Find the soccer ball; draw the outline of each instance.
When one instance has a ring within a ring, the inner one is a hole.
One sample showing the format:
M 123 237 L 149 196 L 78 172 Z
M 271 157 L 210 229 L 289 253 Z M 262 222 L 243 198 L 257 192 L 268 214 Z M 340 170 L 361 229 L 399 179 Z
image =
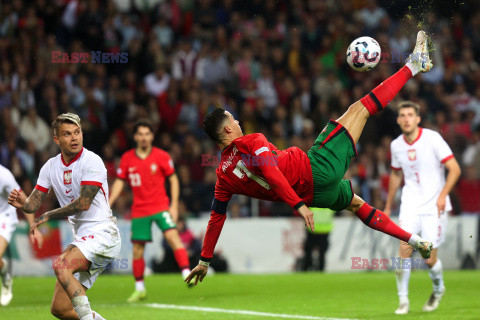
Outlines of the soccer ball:
M 354 40 L 349 46 L 346 53 L 347 57 L 347 62 L 354 70 L 362 72 L 370 71 L 372 69 L 379 63 L 381 55 L 381 50 L 380 46 L 376 40 L 370 37 L 364 36 L 365 37 L 360 37 Z

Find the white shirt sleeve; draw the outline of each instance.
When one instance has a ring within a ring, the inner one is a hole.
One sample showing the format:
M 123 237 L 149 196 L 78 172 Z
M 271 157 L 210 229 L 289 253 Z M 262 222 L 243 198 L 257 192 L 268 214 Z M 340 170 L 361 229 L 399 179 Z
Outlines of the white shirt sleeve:
M 441 163 L 444 163 L 450 159 L 453 158 L 453 153 L 451 149 L 445 141 L 441 136 L 440 134 L 435 132 L 434 136 L 435 140 L 433 145 L 434 147 L 434 151 L 437 158 Z
M 43 192 L 48 192 L 52 185 L 51 186 L 50 173 L 50 166 L 51 162 L 47 161 L 40 171 L 39 176 L 37 180 L 37 184 L 35 188 Z
M 390 146 L 391 158 L 391 168 L 395 170 L 401 170 L 401 166 L 396 156 L 395 149 L 394 151 L 394 146 L 393 141 Z
M 107 180 L 107 171 L 105 166 L 101 158 L 96 155 L 86 161 L 82 169 L 82 174 L 81 185 L 95 185 L 101 187 L 103 182 Z

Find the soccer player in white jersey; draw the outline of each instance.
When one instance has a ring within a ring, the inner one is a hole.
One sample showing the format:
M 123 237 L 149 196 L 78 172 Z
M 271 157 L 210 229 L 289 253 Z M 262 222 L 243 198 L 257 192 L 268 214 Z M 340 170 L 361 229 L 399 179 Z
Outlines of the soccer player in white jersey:
M 80 123 L 80 118 L 76 114 L 69 113 L 58 116 L 52 125 L 54 132 L 54 141 L 60 148 L 61 153 L 55 157 L 49 159 L 41 169 L 35 189 L 28 198 L 15 190 L 11 192 L 8 200 L 10 204 L 28 213 L 36 212 L 49 191 L 53 189 L 61 208 L 47 212 L 35 219 L 31 227 L 31 233 L 40 225 L 51 219 L 59 219 L 67 217 L 73 228 L 74 240 L 54 263 L 53 267 L 57 278 L 50 312 L 59 319 L 101 320 L 105 319 L 91 309 L 86 292 L 93 284 L 100 273 L 118 256 L 121 246 L 121 241 L 118 229 L 108 203 L 108 189 L 106 168 L 101 158 L 97 155 L 83 147 L 83 135 Z
M 418 103 L 406 101 L 399 104 L 397 121 L 403 133 L 391 143 L 392 166 L 385 212 L 389 216 L 395 195 L 403 180 L 405 184 L 402 190 L 399 221 L 399 225 L 408 232 L 419 234 L 426 240 L 433 243 L 433 249 L 430 257 L 426 262 L 429 268 L 429 274 L 433 284 L 433 292 L 423 308 L 424 311 L 432 311 L 436 309 L 445 291 L 441 261 L 437 258 L 438 248 L 445 238 L 447 213 L 451 211 L 452 207 L 448 195 L 454 186 L 460 175 L 461 170 L 448 145 L 438 133 L 432 130 L 419 127 L 420 119 Z M 408 285 L 411 268 L 395 270 L 399 300 L 399 308 L 394 312 L 398 314 L 405 314 L 409 312 Z M 401 259 L 411 259 L 412 249 L 408 244 L 400 242 L 399 255 Z M 444 170 L 446 166 L 448 173 L 446 180 Z
M 12 173 L 6 168 L 0 165 L 0 273 L 1 281 L 0 304 L 3 306 L 7 306 L 13 298 L 12 290 L 13 280 L 11 273 L 11 267 L 3 257 L 6 250 L 17 225 L 18 221 L 16 209 L 8 205 L 7 199 L 10 192 L 14 189 L 20 190 L 20 188 Z M 37 241 L 39 246 L 41 247 L 43 240 L 40 232 L 36 228 L 34 234 L 30 234 L 30 238 L 32 242 Z M 33 215 L 24 214 L 30 226 L 34 220 Z

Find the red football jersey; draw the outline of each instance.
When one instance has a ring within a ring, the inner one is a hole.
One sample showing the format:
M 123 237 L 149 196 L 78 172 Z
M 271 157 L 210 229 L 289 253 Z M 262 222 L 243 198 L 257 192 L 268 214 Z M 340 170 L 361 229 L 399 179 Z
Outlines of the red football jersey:
M 284 201 L 293 208 L 301 201 L 310 204 L 313 199 L 313 182 L 310 162 L 305 152 L 296 147 L 292 147 L 282 151 L 278 150 L 274 145 L 267 141 L 264 135 L 259 133 L 253 133 L 236 139 L 222 151 L 220 166 L 216 169 L 217 179 L 215 190 L 215 199 L 222 201 L 228 201 L 234 193 L 269 201 Z
M 303 204 L 310 205 L 313 200 L 313 180 L 310 162 L 305 152 L 294 146 L 283 151 L 278 150 L 273 144 L 269 143 L 263 134 L 253 133 L 236 139 L 222 151 L 220 164 L 216 171 L 217 175 L 217 182 L 215 188 L 215 196 L 212 206 L 212 212 L 205 236 L 203 249 L 201 255 L 203 260 L 209 259 L 213 256 L 213 252 L 224 224 L 227 204 L 233 194 L 240 194 L 259 199 L 274 201 L 284 201 L 293 208 L 298 208 Z
M 167 195 L 165 187 L 165 178 L 170 176 L 175 172 L 173 162 L 168 153 L 158 148 L 153 147 L 151 153 L 144 159 L 139 158 L 136 154 L 135 149 L 129 150 L 122 156 L 119 167 L 117 170 L 117 177 L 127 181 L 132 190 L 133 194 L 132 217 L 137 218 L 148 216 L 164 211 L 169 210 L 170 201 Z

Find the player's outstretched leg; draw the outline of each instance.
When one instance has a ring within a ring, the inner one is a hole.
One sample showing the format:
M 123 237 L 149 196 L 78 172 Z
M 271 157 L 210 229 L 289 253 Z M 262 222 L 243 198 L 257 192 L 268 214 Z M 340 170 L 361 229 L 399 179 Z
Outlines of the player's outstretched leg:
M 432 67 L 432 63 L 429 56 L 429 45 L 430 41 L 424 31 L 419 31 L 417 35 L 416 45 L 413 52 L 407 60 L 406 65 L 393 75 L 384 81 L 363 98 L 351 105 L 347 111 L 337 121 L 345 127 L 352 137 L 356 144 L 363 130 L 365 124 L 368 118 L 384 109 L 394 98 L 403 87 L 408 80 L 420 72 L 428 72 Z
M 164 232 L 165 239 L 166 239 L 173 251 L 176 262 L 179 267 L 182 271 L 182 276 L 184 280 L 190 273 L 190 264 L 188 254 L 183 244 L 180 239 L 177 229 L 169 229 Z M 192 281 L 191 283 L 187 284 L 187 287 L 192 288 L 194 285 Z
M 354 212 L 361 221 L 370 228 L 380 231 L 410 244 L 413 248 L 418 250 L 424 259 L 429 259 L 432 249 L 432 243 L 424 240 L 417 235 L 414 235 L 404 230 L 397 225 L 384 213 L 380 210 L 372 207 L 355 194 L 349 209 Z

